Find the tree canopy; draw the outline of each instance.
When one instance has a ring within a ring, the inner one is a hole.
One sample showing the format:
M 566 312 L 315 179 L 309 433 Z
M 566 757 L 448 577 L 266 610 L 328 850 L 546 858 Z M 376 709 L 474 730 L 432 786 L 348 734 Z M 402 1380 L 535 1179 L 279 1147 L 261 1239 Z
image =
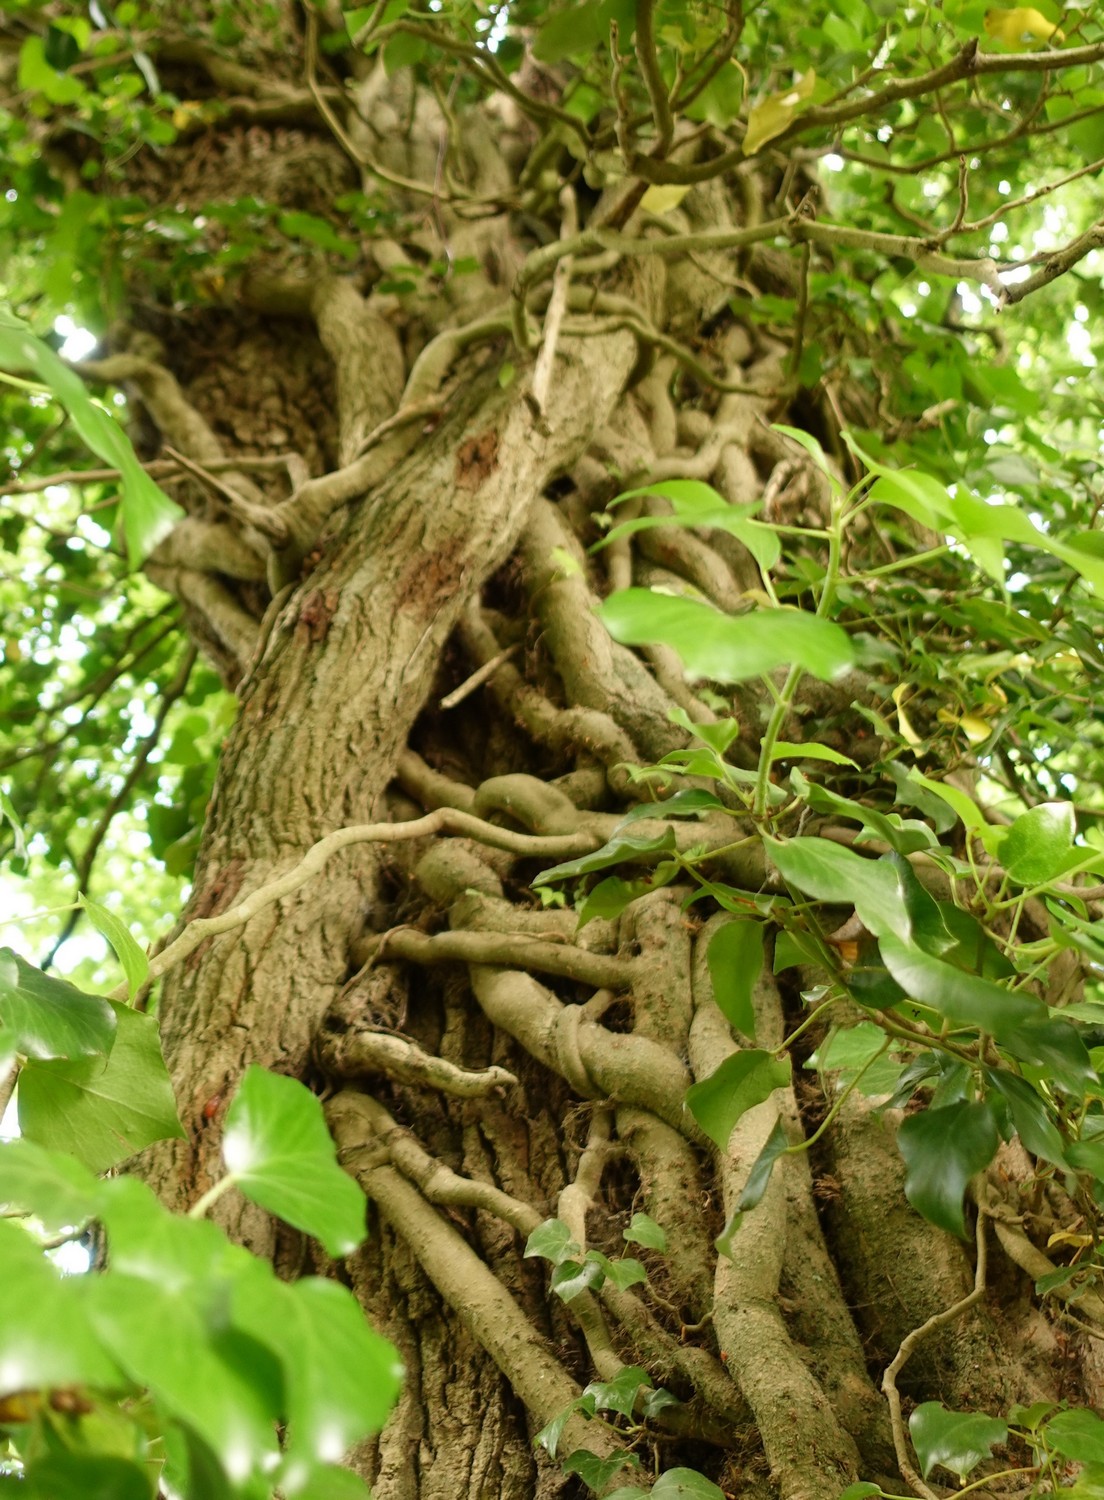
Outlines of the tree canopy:
M 1104 26 L 1091 7 L 648 0 L 153 4 L 22 0 L 0 19 L 2 503 L 0 713 L 0 1093 L 13 1127 L 0 1156 L 0 1485 L 32 1497 L 291 1497 L 605 1494 L 807 1500 L 941 1494 L 957 1484 L 1092 1500 L 1104 1482 L 1099 1350 L 1104 1326 L 1104 897 L 1101 334 Z

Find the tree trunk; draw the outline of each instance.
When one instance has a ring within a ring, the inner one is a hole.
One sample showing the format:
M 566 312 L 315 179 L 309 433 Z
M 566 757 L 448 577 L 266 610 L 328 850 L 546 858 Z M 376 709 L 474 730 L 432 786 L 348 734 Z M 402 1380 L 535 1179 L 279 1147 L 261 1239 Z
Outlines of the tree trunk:
M 665 476 L 708 480 L 733 504 L 770 492 L 779 506 L 816 511 L 818 483 L 767 424 L 817 419 L 779 397 L 789 349 L 729 312 L 730 286 L 794 288 L 792 264 L 765 250 L 612 260 L 597 297 L 563 280 L 523 310 L 531 349 L 510 344 L 513 277 L 534 243 L 533 215 L 493 206 L 515 188 L 538 135 L 506 100 L 464 112 L 452 172 L 482 209 L 404 194 L 403 180 L 434 181 L 445 118 L 433 95 L 359 60 L 357 128 L 406 217 L 394 237 L 365 238 L 355 271 L 321 252 L 259 249 L 248 272 L 207 303 L 168 309 L 164 267 L 135 272 L 129 320 L 92 374 L 126 383 L 160 437 L 201 465 L 240 459 L 220 476 L 235 502 L 179 487 L 190 516 L 150 559 L 149 575 L 183 602 L 190 629 L 238 695 L 185 918 L 220 913 L 296 862 L 331 830 L 450 808 L 581 851 L 604 839 L 638 794 L 624 772 L 686 742 L 669 711 L 711 722 L 718 700 L 689 686 L 669 651 L 615 646 L 592 611 L 606 584 L 659 583 L 735 608 L 755 575 L 742 546 L 721 532 L 647 530 L 588 561 L 597 512 L 618 492 Z M 371 1239 L 343 1268 L 370 1318 L 399 1347 L 408 1375 L 388 1428 L 354 1458 L 379 1500 L 511 1499 L 586 1491 L 532 1440 L 590 1381 L 638 1364 L 685 1403 L 659 1415 L 649 1463 L 700 1468 L 728 1493 L 830 1500 L 859 1475 L 901 1487 L 879 1375 L 908 1331 L 970 1289 L 972 1255 L 906 1206 L 891 1120 L 856 1104 L 844 1112 L 813 1159 L 788 1158 L 725 1256 L 712 1245 L 777 1118 L 797 1137 L 825 1113 L 817 1086 L 779 1092 L 743 1117 L 726 1154 L 714 1151 L 683 1111 L 683 1094 L 737 1045 L 712 996 L 704 951 L 714 926 L 682 911 L 689 889 L 674 885 L 576 933 L 575 915 L 534 902 L 537 856 L 441 833 L 411 842 L 354 845 L 330 860 L 321 876 L 197 952 L 165 981 L 159 1015 L 188 1141 L 149 1152 L 141 1168 L 172 1206 L 192 1204 L 218 1174 L 219 1106 L 252 1061 L 324 1088 L 341 1157 L 372 1199 Z M 213 50 L 180 42 L 160 60 L 181 99 L 225 93 L 227 118 L 129 166 L 126 188 L 188 211 L 252 194 L 286 211 L 327 216 L 357 175 L 304 92 L 277 76 L 227 79 Z M 1052 1333 L 1030 1309 L 1023 1274 L 1005 1262 L 990 1294 L 908 1368 L 907 1394 L 982 1409 L 1066 1393 Z M 527 1235 L 546 1218 L 562 1218 L 580 1243 L 616 1257 L 634 1211 L 664 1226 L 670 1253 L 643 1251 L 653 1290 L 604 1288 L 565 1306 L 548 1292 L 546 1263 L 522 1257 Z M 670 221 L 688 229 L 736 228 L 765 213 L 778 183 L 743 173 L 738 199 L 716 180 L 694 189 Z M 320 1254 L 231 1193 L 216 1210 L 231 1233 L 293 1277 Z M 761 1034 L 773 1046 L 802 1007 L 795 991 L 764 976 L 756 992 Z M 638 336 L 634 321 L 693 345 L 721 390 Z M 614 1427 L 574 1417 L 559 1450 L 613 1451 Z M 738 758 L 756 752 L 761 703 L 740 689 Z M 589 221 L 619 224 L 619 187 L 593 193 L 577 182 Z M 810 702 L 807 738 L 851 702 L 853 686 Z M 729 856 L 746 889 L 760 889 L 763 867 L 738 852 Z M 244 460 L 291 451 L 286 476 Z M 391 290 L 409 259 L 423 267 L 413 291 Z M 625 205 L 625 234 L 659 234 Z M 486 666 L 453 707 L 441 701 Z M 542 203 L 544 235 L 561 210 Z

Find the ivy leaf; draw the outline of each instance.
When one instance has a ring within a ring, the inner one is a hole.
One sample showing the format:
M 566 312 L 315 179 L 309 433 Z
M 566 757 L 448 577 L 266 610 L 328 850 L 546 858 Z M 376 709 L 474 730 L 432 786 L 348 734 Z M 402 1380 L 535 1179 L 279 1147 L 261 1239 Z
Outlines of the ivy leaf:
M 73 1451 L 59 1449 L 35 1457 L 26 1467 L 18 1492 L 28 1500 L 150 1500 L 150 1483 L 148 1470 L 142 1465 L 124 1458 L 85 1450 Z
M 903 944 L 922 942 L 925 948 L 938 952 L 952 946 L 954 940 L 947 931 L 935 901 L 924 891 L 907 860 L 896 854 L 875 860 L 859 855 L 847 847 L 823 838 L 797 838 L 784 841 L 766 839 L 770 856 L 788 883 L 819 899 L 853 906 L 864 926 L 879 938 L 893 936 Z
M 730 1024 L 744 1036 L 754 1040 L 755 1022 L 753 995 L 763 967 L 763 930 L 761 924 L 750 920 L 737 919 L 720 926 L 714 933 L 707 949 L 707 963 L 716 1004 Z
M 624 1366 L 612 1380 L 591 1382 L 585 1389 L 584 1395 L 593 1395 L 596 1410 L 612 1410 L 626 1417 L 631 1417 L 639 1388 L 651 1385 L 651 1378 L 645 1369 L 635 1366 Z
M 762 610 L 737 616 L 728 616 L 706 603 L 638 587 L 614 592 L 597 611 L 614 639 L 625 645 L 668 644 L 679 654 L 690 677 L 737 683 L 763 675 L 780 666 L 794 664 L 821 680 L 832 680 L 854 664 L 855 650 L 845 630 L 832 622 L 795 609 Z
M 70 984 L 47 975 L 8 949 L 0 949 L 0 1025 L 5 1033 L 5 1045 L 26 1057 L 38 1059 L 102 1058 L 113 1049 L 116 1032 L 116 1014 L 108 1000 L 86 994 Z
M 22 1134 L 39 1145 L 73 1155 L 92 1172 L 103 1173 L 155 1141 L 185 1137 L 176 1112 L 172 1087 L 162 1056 L 156 1018 L 107 1001 L 116 1020 L 116 1040 L 106 1061 L 101 1057 L 26 1062 L 21 1073 L 18 1094 L 18 1117 Z
M 222 1149 L 227 1168 L 242 1192 L 258 1205 L 320 1241 L 331 1256 L 348 1255 L 365 1237 L 365 1196 L 355 1181 L 338 1166 L 334 1147 L 318 1099 L 298 1081 L 253 1066 L 248 1069 L 227 1114 Z
M 318 1463 L 330 1459 L 384 1424 L 400 1388 L 402 1369 L 394 1347 L 371 1328 L 352 1293 L 336 1282 L 310 1276 L 289 1285 L 266 1275 L 239 1278 L 233 1290 L 232 1313 L 234 1325 L 250 1333 L 259 1343 L 271 1346 L 281 1359 L 285 1381 L 290 1454 Z
M 858 769 L 856 762 L 830 747 L 814 742 L 803 743 L 783 741 L 775 741 L 771 755 L 771 762 L 782 759 L 815 760 L 828 762 L 838 765 L 843 765 Z
M 673 828 L 667 828 L 660 834 L 624 834 L 616 836 L 599 849 L 541 872 L 531 883 L 535 889 L 556 881 L 577 877 L 626 861 L 638 859 L 644 855 L 675 850 L 675 834 Z
M 1010 878 L 1023 887 L 1041 885 L 1055 878 L 1067 868 L 1075 831 L 1074 808 L 1070 802 L 1040 804 L 1018 817 L 1007 831 L 999 846 L 998 855 Z
M 747 1111 L 766 1100 L 775 1089 L 787 1085 L 790 1080 L 790 1058 L 779 1059 L 767 1051 L 748 1049 L 733 1053 L 707 1078 L 691 1086 L 685 1097 L 685 1104 L 701 1128 L 722 1151 L 726 1151 L 734 1126 Z
M 986 979 L 970 974 L 887 935 L 881 938 L 879 945 L 882 957 L 891 974 L 912 998 L 930 1006 L 956 1025 L 971 1026 L 990 1033 L 1002 1044 L 1024 1024 L 1042 1020 L 1046 1013 L 1040 1002 L 1024 994 L 1010 991 Z
M 797 77 L 790 89 L 770 95 L 752 108 L 749 113 L 747 128 L 742 147 L 745 156 L 753 155 L 764 145 L 784 132 L 795 117 L 810 102 L 816 83 L 816 73 L 810 69 Z
M 622 817 L 614 830 L 615 834 L 634 822 L 650 819 L 664 819 L 672 817 L 700 817 L 711 811 L 729 811 L 719 797 L 705 789 L 697 788 L 687 788 L 660 802 L 637 804 Z
M 985 1069 L 985 1076 L 988 1086 L 1002 1096 L 1008 1106 L 1013 1123 L 1024 1146 L 1035 1155 L 1060 1166 L 1066 1165 L 1065 1143 L 1049 1116 L 1045 1102 L 1028 1081 L 1003 1069 Z
M 1057 1413 L 1046 1425 L 1046 1436 L 1049 1444 L 1066 1458 L 1078 1463 L 1104 1463 L 1104 1421 L 1093 1412 L 1085 1409 L 1074 1409 Z
M 720 1254 L 730 1256 L 730 1245 L 742 1222 L 744 1215 L 758 1205 L 767 1189 L 775 1161 L 790 1148 L 783 1121 L 780 1117 L 776 1122 L 764 1146 L 754 1164 L 732 1214 L 715 1242 L 715 1246 Z
M 662 1227 L 646 1213 L 635 1212 L 627 1229 L 623 1231 L 623 1237 L 627 1242 L 636 1243 L 661 1253 L 667 1251 L 667 1236 Z
M 65 1277 L 43 1256 L 31 1237 L 19 1226 L 0 1219 L 0 1326 L 3 1330 L 3 1359 L 0 1363 L 0 1397 L 17 1392 L 86 1384 L 109 1389 L 124 1383 L 118 1367 L 103 1346 L 88 1318 L 87 1290 L 92 1278 Z
M 964 1239 L 968 1238 L 963 1209 L 964 1192 L 971 1178 L 990 1163 L 999 1143 L 999 1134 L 991 1102 L 962 1101 L 905 1118 L 898 1131 L 898 1145 L 907 1167 L 905 1194 L 912 1206 L 932 1223 Z
M 698 1471 L 685 1468 L 667 1469 L 655 1483 L 650 1492 L 651 1500 L 724 1500 L 724 1492 Z
M 134 939 L 128 927 L 113 913 L 81 892 L 79 897 L 80 905 L 87 913 L 94 926 L 108 942 L 119 959 L 128 983 L 128 995 L 131 1002 L 149 974 L 149 962 L 146 954 Z
M 56 1232 L 83 1224 L 95 1214 L 99 1198 L 99 1184 L 95 1176 L 69 1154 L 47 1150 L 25 1138 L 0 1141 L 0 1204 L 5 1210 L 36 1215 L 47 1230 Z
M 542 1222 L 528 1237 L 523 1253 L 524 1258 L 538 1257 L 549 1260 L 553 1265 L 559 1265 L 565 1260 L 577 1258 L 580 1253 L 580 1246 L 572 1239 L 567 1225 L 559 1219 L 549 1219 Z
M 586 1290 L 599 1287 L 605 1279 L 605 1272 L 600 1262 L 593 1255 L 588 1255 L 581 1263 L 573 1260 L 564 1260 L 553 1270 L 550 1282 L 550 1289 L 566 1303 L 572 1300 Z
M 600 1493 L 611 1478 L 634 1457 L 628 1451 L 616 1452 L 604 1460 L 587 1449 L 576 1449 L 564 1459 L 562 1467 L 565 1475 L 578 1474 L 585 1485 L 593 1492 Z
M 805 800 L 814 811 L 832 813 L 862 823 L 865 833 L 885 842 L 902 855 L 907 855 L 918 850 L 937 846 L 937 839 L 927 825 L 916 820 L 903 820 L 899 815 L 883 813 L 807 780 L 801 771 L 795 768 L 790 774 L 790 780 L 795 792 Z
M 123 521 L 129 564 L 136 569 L 183 515 L 184 511 L 162 491 L 141 466 L 124 431 L 111 415 L 90 398 L 81 379 L 42 341 L 35 336 L 29 326 L 6 310 L 0 310 L 0 367 L 12 371 L 31 371 L 43 382 L 66 409 L 81 440 L 106 463 L 120 470 L 123 495 Z M 23 46 L 24 55 L 35 43 L 41 50 L 42 40 L 31 36 Z M 65 75 L 53 74 L 65 84 L 73 84 L 82 93 L 79 83 Z M 23 86 L 44 88 L 45 73 L 37 81 Z
M 1007 1441 L 1008 1429 L 1006 1422 L 981 1414 L 949 1411 L 940 1402 L 926 1402 L 917 1407 L 909 1419 L 910 1435 L 920 1461 L 922 1474 L 926 1480 L 936 1464 L 946 1468 L 964 1480 L 969 1472 L 990 1456 L 994 1445 Z

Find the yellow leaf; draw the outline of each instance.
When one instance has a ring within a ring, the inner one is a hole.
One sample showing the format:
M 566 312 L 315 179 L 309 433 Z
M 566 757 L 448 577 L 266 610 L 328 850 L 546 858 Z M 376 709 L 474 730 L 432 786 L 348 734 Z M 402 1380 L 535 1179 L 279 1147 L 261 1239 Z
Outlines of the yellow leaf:
M 971 744 L 980 744 L 989 738 L 992 732 L 991 727 L 983 718 L 974 714 L 964 714 L 959 721 L 959 726 L 963 731 Z
M 816 81 L 815 71 L 811 70 L 795 79 L 793 86 L 789 89 L 769 96 L 750 110 L 747 128 L 742 147 L 745 156 L 753 155 L 760 147 L 781 134 L 812 96 Z
M 1064 40 L 1064 33 L 1038 10 L 1031 7 L 1014 7 L 1009 9 L 992 9 L 986 12 L 984 19 L 985 32 L 991 37 L 1013 47 L 1028 44 L 1043 43 L 1053 40 L 1060 42 Z
M 923 743 L 922 737 L 918 734 L 905 712 L 903 704 L 903 700 L 910 695 L 910 689 L 908 684 L 898 684 L 892 694 L 897 710 L 899 732 L 909 745 L 915 747 Z
M 641 201 L 641 208 L 657 214 L 663 214 L 669 212 L 678 206 L 690 189 L 690 185 L 664 184 L 654 184 L 649 186 Z

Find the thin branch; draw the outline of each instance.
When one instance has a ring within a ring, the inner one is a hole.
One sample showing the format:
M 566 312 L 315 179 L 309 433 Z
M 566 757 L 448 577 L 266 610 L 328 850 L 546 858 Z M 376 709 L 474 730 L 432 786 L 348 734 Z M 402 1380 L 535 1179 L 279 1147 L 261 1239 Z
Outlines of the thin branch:
M 1095 174 L 1104 169 L 1104 157 L 1082 167 L 1053 182 L 1032 191 L 1017 199 L 1009 201 L 989 215 L 979 220 L 961 224 L 961 232 L 965 234 L 979 232 L 995 222 L 1000 221 L 1011 211 L 1036 202 L 1064 186 L 1090 173 Z
M 1032 293 L 1061 276 L 1093 251 L 1104 246 L 1104 219 L 1093 224 L 1090 229 L 1066 246 L 1050 253 L 1041 269 L 1022 282 L 1003 287 L 1002 301 L 1009 305 L 1016 304 Z
M 57 486 L 107 482 L 121 478 L 121 471 L 116 468 L 100 468 L 62 471 L 22 481 L 0 485 L 0 494 L 13 495 L 36 493 Z M 207 460 L 203 466 L 204 473 L 209 475 L 235 469 L 264 472 L 287 467 L 288 461 L 297 455 L 285 454 L 280 456 Z M 178 476 L 182 465 L 176 458 L 171 460 L 159 459 L 144 463 L 140 466 L 154 479 L 169 479 Z
M 654 29 L 654 0 L 637 0 L 636 9 L 635 52 L 648 95 L 656 131 L 653 153 L 656 157 L 664 157 L 674 137 L 674 123 L 667 88 L 660 72 Z
M 913 1466 L 903 1419 L 897 1377 L 918 1346 L 930 1333 L 955 1321 L 982 1298 L 986 1289 L 987 1245 L 985 1230 L 985 1215 L 979 1212 L 976 1225 L 976 1264 L 974 1286 L 971 1292 L 948 1308 L 935 1313 L 903 1339 L 896 1355 L 884 1373 L 881 1387 L 889 1405 L 894 1444 L 899 1469 L 903 1477 L 923 1500 L 938 1500 L 936 1494 L 923 1480 Z
M 464 701 L 495 674 L 499 668 L 519 652 L 522 647 L 519 642 L 501 651 L 488 661 L 483 664 L 455 689 L 440 699 L 439 706 L 442 710 L 450 710 Z
M 569 255 L 560 259 L 554 271 L 552 293 L 545 316 L 544 335 L 532 376 L 532 395 L 540 415 L 544 414 L 550 388 L 559 338 L 567 306 L 573 262 L 573 258 Z M 572 239 L 578 231 L 578 217 L 575 193 L 570 184 L 565 184 L 560 194 L 563 216 L 561 227 L 561 239 Z
M 168 714 L 173 706 L 185 694 L 198 654 L 198 648 L 191 645 L 185 650 L 178 673 L 163 692 L 153 727 L 139 743 L 139 749 L 122 784 L 103 810 L 77 866 L 79 894 L 87 894 L 95 861 L 113 820 L 124 805 L 148 764 L 150 756 L 159 743 Z M 82 914 L 82 907 L 75 907 L 69 914 L 58 938 L 40 967 L 46 970 L 52 966 L 60 949 L 72 934 Z
M 316 842 L 290 870 L 271 878 L 223 914 L 192 920 L 179 937 L 150 962 L 150 980 L 156 979 L 183 960 L 207 939 L 237 929 L 270 905 L 297 891 L 322 871 L 332 855 L 358 844 L 408 842 L 444 833 L 473 839 L 521 857 L 558 860 L 591 852 L 602 844 L 601 837 L 584 830 L 564 835 L 532 835 L 501 828 L 475 816 L 449 808 L 439 808 L 423 817 L 405 822 L 353 825 L 338 829 Z M 125 984 L 111 998 L 125 998 Z

